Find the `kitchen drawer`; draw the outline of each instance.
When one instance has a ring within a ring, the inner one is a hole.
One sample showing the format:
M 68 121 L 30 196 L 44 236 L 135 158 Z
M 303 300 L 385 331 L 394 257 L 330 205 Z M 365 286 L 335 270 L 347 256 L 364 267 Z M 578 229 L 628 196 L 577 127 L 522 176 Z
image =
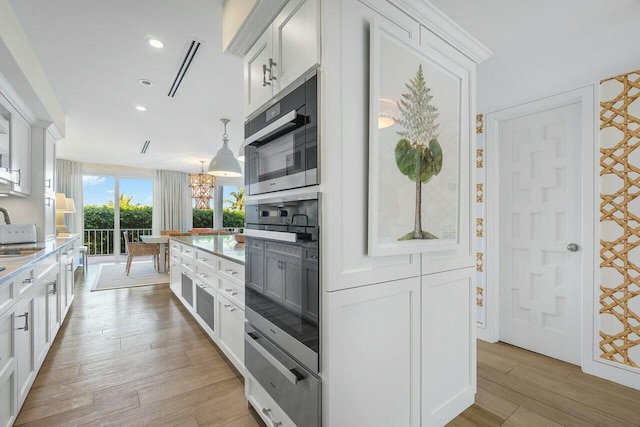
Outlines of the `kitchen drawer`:
M 195 273 L 199 280 L 204 282 L 213 288 L 217 288 L 217 276 L 213 268 L 207 265 L 204 265 L 200 263 L 196 263 Z
M 209 252 L 197 249 L 196 248 L 195 256 L 196 264 L 203 264 L 215 269 L 217 257 Z
M 245 395 L 247 399 L 268 427 L 296 427 L 293 422 L 262 387 L 254 377 L 247 372 L 245 375 Z
M 172 252 L 175 251 L 179 254 L 182 250 L 182 245 L 174 240 L 170 240 L 169 247 Z
M 242 284 L 244 284 L 245 278 L 245 270 L 243 265 L 218 257 L 217 258 L 217 262 L 216 264 L 219 277 L 225 277 L 232 280 L 237 281 Z
M 39 281 L 45 276 L 50 273 L 50 271 L 59 266 L 58 256 L 57 254 L 48 257 L 38 262 L 35 267 L 35 278 Z
M 195 250 L 193 247 L 186 245 L 182 245 L 181 250 L 181 256 L 183 259 L 188 258 L 192 260 L 192 262 L 195 258 Z
M 192 260 L 186 259 L 181 257 L 181 263 L 180 261 L 181 271 L 185 274 L 187 274 L 191 276 L 195 274 L 195 271 Z
M 5 283 L 0 284 L 0 314 L 7 308 L 14 303 L 15 287 L 15 279 L 13 279 L 3 282 Z
M 18 295 L 22 295 L 29 290 L 34 287 L 35 277 L 34 270 L 30 269 L 22 273 L 16 277 L 15 282 L 16 289 Z
M 218 292 L 230 300 L 234 303 L 239 307 L 244 310 L 244 304 L 245 300 L 244 291 L 244 285 L 237 282 L 238 281 L 230 280 L 223 276 L 218 276 Z

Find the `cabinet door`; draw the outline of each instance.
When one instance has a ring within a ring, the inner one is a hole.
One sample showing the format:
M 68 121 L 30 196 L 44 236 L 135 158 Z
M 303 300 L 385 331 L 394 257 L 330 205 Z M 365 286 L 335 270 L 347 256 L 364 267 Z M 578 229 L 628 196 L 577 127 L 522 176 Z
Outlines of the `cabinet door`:
M 260 248 L 254 246 L 262 243 L 254 243 L 255 241 L 251 240 L 250 246 L 247 253 L 247 262 L 245 265 L 246 269 L 245 273 L 247 277 L 246 281 L 247 285 L 257 292 L 261 293 L 265 293 L 264 284 L 264 251 Z
M 273 22 L 273 57 L 276 64 L 274 71 L 276 91 L 284 89 L 308 71 L 320 63 L 319 10 L 319 0 L 290 0 Z
M 34 297 L 27 295 L 20 300 L 15 306 L 14 328 L 16 336 L 15 340 L 17 365 L 17 374 L 18 406 L 20 406 L 28 394 L 35 370 L 33 322 L 34 304 Z
M 217 339 L 218 346 L 223 349 L 225 353 L 239 371 L 244 375 L 244 311 L 242 310 L 229 300 L 220 294 L 218 294 L 217 301 L 218 320 Z
M 175 295 L 180 297 L 181 285 L 181 274 L 180 265 L 177 261 L 172 258 L 170 261 L 170 288 Z
M 468 268 L 422 276 L 422 376 L 421 380 L 422 394 L 422 420 L 424 426 L 438 426 L 445 425 L 473 403 L 476 389 L 476 338 L 474 268 Z
M 323 395 L 331 409 L 322 424 L 334 426 L 420 426 L 420 296 L 420 277 L 415 277 L 396 281 L 328 293 L 324 293 L 325 311 L 324 318 L 327 323 L 327 340 L 333 344 L 325 347 L 324 369 L 331 381 L 324 383 Z M 430 325 L 429 328 L 437 329 L 438 325 Z
M 50 346 L 50 335 L 48 309 L 48 298 L 49 287 L 42 283 L 37 283 L 33 306 L 33 320 L 29 319 L 33 327 L 34 347 L 34 364 L 36 369 L 42 364 Z
M 17 414 L 16 360 L 15 353 L 15 345 L 14 341 L 15 337 L 14 325 L 15 319 L 13 309 L 0 316 L 0 427 L 7 427 L 11 426 Z
M 268 80 L 269 72 L 265 73 L 265 67 L 268 67 L 270 57 L 272 59 L 271 32 L 270 26 L 247 53 L 244 59 L 246 116 L 253 112 L 271 98 L 273 93 L 272 88 L 272 82 Z
M 14 191 L 27 195 L 31 193 L 31 127 L 27 121 L 18 114 L 13 114 L 11 118 L 12 125 L 11 146 L 11 169 L 15 172 L 17 180 L 13 187 Z
M 50 332 L 50 340 L 52 344 L 61 324 L 61 312 L 59 290 L 60 280 L 59 271 L 56 271 L 56 273 L 48 278 L 45 284 L 47 289 L 48 303 L 49 328 Z
M 267 253 L 265 257 L 265 285 L 264 294 L 274 301 L 283 302 L 284 298 L 285 276 L 284 270 L 282 267 L 283 258 L 284 257 Z

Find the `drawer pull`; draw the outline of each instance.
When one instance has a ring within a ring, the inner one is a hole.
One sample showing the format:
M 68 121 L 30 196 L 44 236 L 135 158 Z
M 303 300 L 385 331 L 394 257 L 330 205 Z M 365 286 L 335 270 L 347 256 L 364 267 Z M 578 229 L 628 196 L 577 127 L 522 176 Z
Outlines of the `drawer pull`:
M 268 417 L 274 427 L 278 427 L 282 425 L 282 423 L 281 421 L 277 421 L 272 418 L 271 413 L 272 412 L 270 408 L 263 408 L 262 411 L 265 416 Z
M 55 295 L 57 292 L 57 281 L 55 280 L 50 282 L 49 281 L 48 285 L 52 286 L 52 290 L 49 291 L 50 294 Z
M 203 278 L 207 278 L 208 276 L 208 274 L 204 273 L 198 273 L 199 276 Z
M 318 255 L 311 255 L 310 254 L 309 259 L 315 260 L 318 260 L 319 259 Z
M 228 309 L 231 312 L 237 311 L 235 310 L 237 309 L 231 306 L 233 305 L 229 304 L 225 304 L 224 307 Z
M 30 284 L 34 282 L 34 279 L 32 278 L 27 278 L 22 281 L 23 284 Z
M 231 275 L 237 275 L 238 273 L 237 271 L 230 269 L 225 269 L 225 273 L 226 272 Z
M 190 253 L 193 251 L 189 250 L 184 250 L 184 253 Z
M 232 289 L 225 289 L 226 292 L 233 296 L 235 296 L 239 293 L 237 292 L 236 292 Z
M 23 315 L 19 315 L 16 317 L 24 317 L 25 319 L 25 326 L 21 328 L 16 328 L 16 330 L 20 330 L 29 331 L 29 312 L 25 312 Z

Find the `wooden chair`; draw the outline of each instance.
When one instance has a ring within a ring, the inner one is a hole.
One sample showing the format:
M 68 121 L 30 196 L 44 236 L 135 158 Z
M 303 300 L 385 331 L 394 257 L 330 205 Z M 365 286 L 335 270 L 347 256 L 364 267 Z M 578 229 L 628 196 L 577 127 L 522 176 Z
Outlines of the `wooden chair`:
M 131 264 L 133 258 L 139 256 L 146 256 L 153 255 L 156 269 L 158 272 L 160 269 L 159 259 L 160 253 L 160 245 L 156 243 L 151 244 L 145 243 L 133 243 L 129 241 L 128 235 L 128 231 L 123 231 L 123 236 L 125 243 L 126 251 L 128 255 L 126 265 L 126 272 L 127 276 L 129 275 Z

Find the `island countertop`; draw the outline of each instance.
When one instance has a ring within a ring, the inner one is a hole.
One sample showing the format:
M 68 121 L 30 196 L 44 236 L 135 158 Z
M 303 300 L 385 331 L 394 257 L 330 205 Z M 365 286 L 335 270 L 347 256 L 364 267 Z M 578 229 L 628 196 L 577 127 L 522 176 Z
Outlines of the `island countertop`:
M 0 284 L 14 277 L 30 267 L 38 261 L 47 257 L 55 253 L 76 239 L 80 235 L 72 235 L 67 238 L 58 238 L 42 242 L 22 244 L 1 245 L 2 249 L 14 249 L 18 250 L 22 249 L 43 248 L 32 254 L 12 257 L 0 258 L 0 267 L 6 267 L 0 274 Z
M 171 236 L 171 239 L 191 246 L 197 249 L 200 249 L 215 255 L 243 265 L 245 264 L 245 249 L 244 244 L 237 243 L 233 235 L 212 235 L 210 236 L 202 235 L 200 236 Z

